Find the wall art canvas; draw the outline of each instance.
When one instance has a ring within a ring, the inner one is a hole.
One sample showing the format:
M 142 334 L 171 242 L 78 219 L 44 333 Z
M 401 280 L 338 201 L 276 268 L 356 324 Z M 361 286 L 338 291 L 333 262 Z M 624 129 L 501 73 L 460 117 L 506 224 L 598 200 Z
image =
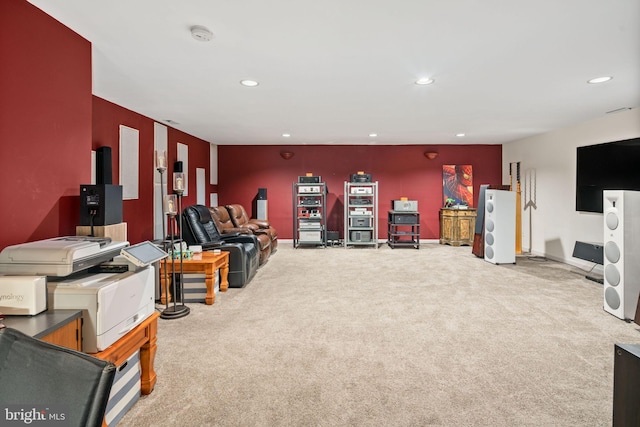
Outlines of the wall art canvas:
M 473 207 L 473 178 L 472 165 L 443 165 L 443 206 L 448 207 L 459 205 Z

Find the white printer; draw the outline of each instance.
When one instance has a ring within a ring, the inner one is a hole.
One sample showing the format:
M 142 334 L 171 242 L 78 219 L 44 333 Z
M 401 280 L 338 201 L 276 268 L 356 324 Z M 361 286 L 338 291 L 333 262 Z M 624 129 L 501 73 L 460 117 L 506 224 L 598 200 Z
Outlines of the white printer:
M 119 339 L 152 314 L 155 308 L 155 269 L 149 266 L 139 268 L 136 272 L 130 271 L 122 273 L 104 273 L 75 275 L 71 278 L 50 278 L 47 285 L 48 291 L 48 309 L 83 309 L 83 352 L 92 353 L 104 350 Z
M 152 314 L 155 308 L 155 270 L 150 264 L 168 255 L 148 241 L 132 246 L 127 242 L 113 242 L 109 239 L 78 236 L 72 236 L 44 240 L 6 247 L 0 254 L 0 274 L 27 276 L 41 275 L 46 276 L 47 304 L 48 309 L 78 309 L 83 311 L 83 352 L 93 353 L 104 350 Z M 93 273 L 86 270 L 115 258 L 113 265 L 126 266 L 123 272 Z

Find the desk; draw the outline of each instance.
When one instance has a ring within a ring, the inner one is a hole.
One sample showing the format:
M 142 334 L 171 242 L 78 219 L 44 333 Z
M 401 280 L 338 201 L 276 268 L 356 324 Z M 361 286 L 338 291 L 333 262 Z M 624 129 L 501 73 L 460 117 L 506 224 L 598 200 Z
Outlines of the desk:
M 78 351 L 82 351 L 82 329 L 81 325 L 82 319 L 82 310 L 62 309 L 56 310 L 47 310 L 35 316 L 6 316 L 3 323 L 8 327 L 18 330 L 27 335 L 35 337 L 47 342 L 73 349 Z
M 212 252 L 205 252 L 194 254 L 192 259 L 182 261 L 183 273 L 205 273 L 206 296 L 205 303 L 208 305 L 214 304 L 215 298 L 214 286 L 215 280 L 215 272 L 220 268 L 220 291 L 225 292 L 228 288 L 229 252 L 222 251 L 219 255 Z M 171 261 L 160 262 L 161 302 L 166 304 L 165 290 L 171 283 L 172 272 Z M 178 271 L 180 261 L 175 259 L 175 267 Z

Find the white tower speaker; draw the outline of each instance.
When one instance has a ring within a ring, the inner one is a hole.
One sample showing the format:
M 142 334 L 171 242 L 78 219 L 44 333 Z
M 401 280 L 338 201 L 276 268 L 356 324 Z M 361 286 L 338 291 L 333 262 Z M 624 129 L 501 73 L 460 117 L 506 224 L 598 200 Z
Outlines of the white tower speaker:
M 484 258 L 487 261 L 496 264 L 515 263 L 516 239 L 516 192 L 501 190 L 487 189 L 485 193 L 485 234 L 484 241 L 485 245 Z
M 604 310 L 621 319 L 634 319 L 640 290 L 640 192 L 623 190 L 605 190 L 603 195 L 604 239 Z

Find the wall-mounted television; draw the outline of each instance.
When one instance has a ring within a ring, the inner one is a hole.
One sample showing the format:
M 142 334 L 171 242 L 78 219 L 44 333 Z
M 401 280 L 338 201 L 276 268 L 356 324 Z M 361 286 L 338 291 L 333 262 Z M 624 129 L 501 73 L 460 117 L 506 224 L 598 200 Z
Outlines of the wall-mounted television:
M 577 147 L 576 199 L 576 211 L 603 213 L 603 190 L 607 189 L 616 190 L 635 190 L 640 191 L 640 138 L 624 140 L 587 146 Z

